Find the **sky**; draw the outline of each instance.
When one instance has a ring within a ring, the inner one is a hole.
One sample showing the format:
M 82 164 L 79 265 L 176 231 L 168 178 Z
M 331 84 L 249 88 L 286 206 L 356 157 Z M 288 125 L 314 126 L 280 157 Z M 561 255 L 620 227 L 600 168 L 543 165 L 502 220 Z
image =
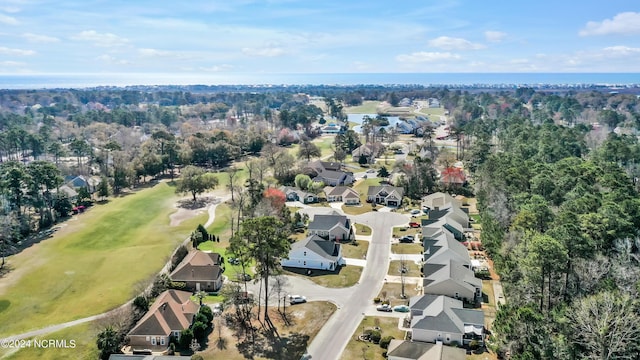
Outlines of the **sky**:
M 102 74 L 106 73 L 219 74 L 247 73 L 268 74 L 297 73 L 422 73 L 461 72 L 640 72 L 640 0 L 518 1 L 512 0 L 404 1 L 346 0 L 189 0 L 185 1 L 111 0 L 0 0 L 0 74 Z

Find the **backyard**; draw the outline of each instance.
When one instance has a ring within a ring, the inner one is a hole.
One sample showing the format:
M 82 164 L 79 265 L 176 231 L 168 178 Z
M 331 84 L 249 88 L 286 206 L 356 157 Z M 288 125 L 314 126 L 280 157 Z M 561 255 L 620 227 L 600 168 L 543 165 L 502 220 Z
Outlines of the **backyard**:
M 166 262 L 173 249 L 200 223 L 204 223 L 207 218 L 206 212 L 175 227 L 169 226 L 169 214 L 176 210 L 174 206 L 177 199 L 173 187 L 166 183 L 161 183 L 150 188 L 114 199 L 105 204 L 96 206 L 62 224 L 52 238 L 35 245 L 8 259 L 8 264 L 16 270 L 6 275 L 0 288 L 0 302 L 5 304 L 0 311 L 1 337 L 98 314 L 120 306 L 132 298 L 150 281 Z

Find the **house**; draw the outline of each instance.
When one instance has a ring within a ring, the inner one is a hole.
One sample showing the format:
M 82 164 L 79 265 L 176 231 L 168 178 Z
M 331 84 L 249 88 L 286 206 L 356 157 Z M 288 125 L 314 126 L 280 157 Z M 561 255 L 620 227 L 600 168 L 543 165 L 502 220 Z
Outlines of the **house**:
M 404 188 L 400 187 L 396 187 L 387 185 L 383 185 L 381 186 L 369 186 L 367 194 L 367 201 L 372 202 L 378 204 L 383 204 L 387 206 L 399 206 L 401 205 L 404 193 Z
M 454 344 L 465 345 L 474 340 L 484 343 L 484 314 L 481 310 L 465 309 L 461 301 L 449 297 L 426 294 L 412 297 L 409 302 L 411 323 L 412 341 L 433 342 L 440 342 L 444 344 Z
M 424 196 L 421 200 L 422 206 L 428 208 L 432 209 L 447 208 L 452 206 L 461 207 L 462 204 L 456 199 L 448 193 L 436 192 L 429 195 Z
M 111 354 L 108 360 L 190 360 L 192 356 L 166 355 L 146 355 L 124 354 Z
M 340 241 L 351 241 L 353 238 L 353 233 L 350 221 L 346 216 L 335 213 L 327 215 L 319 215 L 321 214 L 314 215 L 313 219 L 308 226 L 308 235 L 317 235 L 326 239 Z
M 82 175 L 77 176 L 71 176 L 65 177 L 65 185 L 74 189 L 85 188 L 91 194 L 97 191 L 98 186 L 101 182 L 101 178 L 96 176 L 89 177 Z
M 219 265 L 223 262 L 220 254 L 214 253 L 209 253 L 196 250 L 189 253 L 176 267 L 169 276 L 173 282 L 185 282 L 185 289 L 192 291 L 203 291 L 214 292 L 219 290 L 222 285 L 222 269 Z
M 368 143 L 363 145 L 353 150 L 351 154 L 355 162 L 359 161 L 360 156 L 363 155 L 367 158 L 367 163 L 373 163 L 374 159 L 381 156 L 385 152 L 385 147 L 380 143 Z
M 457 241 L 452 233 L 443 228 L 424 228 L 422 233 L 423 239 L 423 245 L 424 249 L 423 258 L 424 263 L 440 264 L 445 263 L 450 260 L 455 260 L 461 263 L 467 268 L 471 268 L 471 260 L 467 248 L 458 241 Z
M 329 186 L 324 188 L 325 195 L 328 202 L 343 202 L 348 205 L 356 205 L 360 204 L 360 198 L 358 193 L 355 189 L 346 186 L 342 186 L 332 187 Z
M 78 192 L 73 188 L 67 185 L 61 185 L 56 189 L 52 189 L 52 193 L 56 194 L 57 193 L 65 194 L 68 199 L 72 201 L 75 201 L 78 195 Z
M 475 273 L 464 262 L 452 258 L 437 262 L 429 261 L 423 265 L 423 294 L 444 295 L 456 299 L 460 299 L 470 303 L 476 303 L 482 295 L 482 283 L 481 279 L 475 277 Z
M 302 190 L 294 187 L 287 186 L 283 186 L 279 189 L 285 193 L 286 201 L 299 201 L 305 204 L 312 203 L 317 203 L 318 199 L 317 195 Z
M 324 126 L 321 128 L 321 132 L 324 134 L 337 134 L 341 132 L 342 131 L 342 127 L 339 125 L 335 123 L 329 123 L 328 125 Z
M 428 343 L 416 341 L 398 340 L 395 339 L 390 342 L 387 352 L 387 360 L 466 360 L 466 353 L 464 349 L 455 347 L 445 346 L 441 343 Z
M 412 134 L 416 128 L 409 123 L 407 122 L 400 122 L 396 123 L 396 129 L 399 134 Z
M 428 104 L 429 108 L 439 108 L 441 105 L 439 100 L 435 98 L 429 98 L 428 100 Z
M 442 209 L 442 208 L 433 209 L 427 208 L 422 208 L 427 218 L 421 220 L 421 224 L 423 228 L 427 227 L 437 229 L 443 227 L 452 233 L 456 239 L 462 241 L 464 238 L 464 234 L 465 230 L 469 229 L 469 217 L 464 211 L 457 207 L 451 205 L 451 207 Z
M 462 168 L 454 167 L 449 167 L 441 172 L 440 176 L 440 180 L 442 184 L 446 186 L 459 187 L 463 186 L 466 182 L 466 176 Z
M 342 167 L 340 163 L 336 162 L 326 162 L 317 160 L 315 161 L 309 162 L 305 169 L 309 174 L 314 182 L 321 182 L 327 185 L 333 186 L 348 185 L 352 184 L 355 180 L 352 172 L 341 171 Z
M 297 242 L 292 245 L 287 259 L 281 259 L 281 266 L 334 271 L 338 267 L 344 265 L 345 261 L 342 256 L 341 244 L 321 238 L 317 235 L 310 235 L 304 240 Z
M 147 312 L 130 331 L 127 335 L 132 351 L 148 349 L 154 351 L 164 351 L 168 346 L 171 335 L 178 340 L 181 332 L 191 326 L 193 320 L 199 309 L 199 305 L 191 300 L 191 292 L 175 290 L 167 290 L 159 295 Z

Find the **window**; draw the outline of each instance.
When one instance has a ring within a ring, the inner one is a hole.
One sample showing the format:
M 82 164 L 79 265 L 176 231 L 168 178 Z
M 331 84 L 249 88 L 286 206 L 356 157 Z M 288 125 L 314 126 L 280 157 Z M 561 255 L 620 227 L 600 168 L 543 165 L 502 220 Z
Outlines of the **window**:
M 156 338 L 154 337 L 151 338 L 151 343 L 152 345 L 156 345 Z
M 165 337 L 161 337 L 160 339 L 160 343 L 161 345 L 165 345 Z
M 305 262 L 304 260 L 303 265 L 306 266 L 306 261 Z
M 303 253 L 303 256 L 307 257 L 305 256 L 307 256 L 307 252 L 305 250 Z

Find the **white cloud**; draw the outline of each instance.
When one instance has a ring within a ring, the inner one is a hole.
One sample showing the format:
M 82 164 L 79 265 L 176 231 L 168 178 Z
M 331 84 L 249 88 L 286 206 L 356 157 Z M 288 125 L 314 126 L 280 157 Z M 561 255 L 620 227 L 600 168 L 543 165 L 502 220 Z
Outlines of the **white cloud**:
M 21 23 L 15 18 L 7 15 L 1 14 L 0 15 L 0 23 L 8 25 L 18 25 Z
M 503 32 L 497 31 L 485 31 L 484 33 L 485 39 L 489 42 L 500 42 L 504 40 L 506 38 L 507 34 Z
M 440 37 L 436 38 L 429 41 L 428 44 L 433 47 L 440 48 L 446 50 L 476 50 L 485 48 L 483 44 L 474 43 L 462 38 L 456 38 L 445 36 Z
M 96 57 L 97 60 L 112 64 L 119 65 L 127 65 L 131 63 L 128 60 L 118 59 L 110 55 L 106 54 Z
M 36 52 L 32 50 L 16 49 L 14 48 L 0 47 L 0 53 L 1 55 L 20 56 L 29 56 L 34 55 L 37 53 Z
M 219 65 L 216 65 L 208 67 L 200 67 L 199 70 L 205 72 L 221 72 L 228 71 L 234 68 L 233 67 L 233 66 L 229 64 L 223 64 Z
M 29 42 L 34 43 L 53 43 L 61 41 L 58 38 L 45 35 L 42 35 L 30 33 L 25 33 L 21 36 Z
M 99 33 L 93 30 L 89 30 L 87 31 L 83 31 L 76 35 L 72 37 L 73 40 L 86 41 L 92 42 L 94 46 L 105 47 L 113 47 L 122 46 L 128 43 L 129 41 L 114 34 L 110 33 Z
M 1 63 L 0 61 L 0 66 L 5 67 L 21 67 L 27 65 L 23 62 L 11 61 L 2 61 Z
M 264 57 L 275 57 L 280 56 L 285 54 L 284 48 L 276 47 L 266 47 L 262 48 L 243 48 L 242 53 L 249 56 Z
M 640 54 L 640 48 L 634 48 L 626 46 L 610 46 L 612 47 L 607 47 L 602 50 L 606 53 L 606 54 L 612 56 L 628 56 Z
M 140 48 L 139 50 L 138 48 L 138 52 L 141 56 L 152 57 L 167 57 L 172 56 L 172 52 L 168 51 L 160 50 L 149 48 Z
M 598 35 L 621 34 L 636 34 L 640 33 L 640 12 L 624 12 L 616 15 L 611 19 L 606 19 L 600 22 L 595 21 L 591 21 L 586 24 L 584 29 L 579 32 L 579 35 L 583 36 Z
M 407 63 L 412 63 L 435 62 L 449 60 L 459 60 L 461 56 L 448 52 L 416 52 L 409 54 L 401 54 L 396 56 L 396 60 L 400 62 Z

